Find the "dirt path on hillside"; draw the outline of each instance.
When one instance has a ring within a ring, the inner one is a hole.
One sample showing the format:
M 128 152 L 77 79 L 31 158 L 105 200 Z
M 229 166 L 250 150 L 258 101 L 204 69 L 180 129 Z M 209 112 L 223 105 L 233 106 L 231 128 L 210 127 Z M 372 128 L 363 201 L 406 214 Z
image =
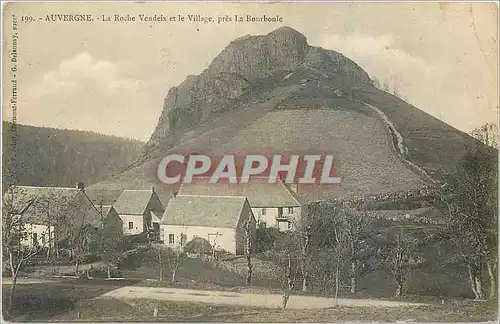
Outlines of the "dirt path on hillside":
M 277 294 L 257 294 L 230 292 L 165 288 L 130 286 L 125 286 L 109 292 L 102 295 L 96 298 L 111 298 L 128 299 L 143 298 L 160 300 L 207 303 L 214 304 L 234 305 L 245 307 L 280 308 L 282 300 L 282 296 Z M 335 300 L 332 298 L 292 295 L 289 300 L 287 308 L 294 309 L 311 309 L 330 308 L 335 306 Z M 352 299 L 338 298 L 338 305 L 345 306 L 378 307 L 422 306 L 426 304 L 411 303 L 371 299 Z

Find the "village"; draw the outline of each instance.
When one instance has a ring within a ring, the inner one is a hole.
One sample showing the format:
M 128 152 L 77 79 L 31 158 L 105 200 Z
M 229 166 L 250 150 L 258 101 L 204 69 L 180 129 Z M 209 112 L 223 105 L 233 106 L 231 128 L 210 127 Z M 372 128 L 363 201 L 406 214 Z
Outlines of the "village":
M 6 106 L 2 120 L 2 320 L 16 322 L 456 322 L 498 320 L 498 133 L 497 77 L 490 64 L 496 57 L 495 34 L 498 12 L 488 4 L 319 4 L 303 6 L 297 3 L 247 4 L 141 4 L 96 6 L 82 3 L 20 4 L 5 6 Z
M 69 230 L 89 226 L 95 229 L 106 225 L 121 236 L 145 236 L 148 241 L 158 243 L 173 248 L 181 248 L 195 238 L 204 239 L 214 249 L 237 255 L 244 255 L 244 224 L 249 221 L 251 230 L 251 239 L 254 243 L 256 227 L 264 228 L 271 227 L 284 231 L 292 230 L 292 224 L 299 219 L 301 211 L 300 199 L 290 186 L 281 181 L 274 184 L 264 183 L 236 184 L 209 184 L 203 183 L 183 184 L 178 192 L 174 192 L 165 206 L 153 186 L 150 190 L 125 190 L 106 201 L 85 189 L 83 182 L 78 182 L 74 188 L 18 186 L 15 190 L 13 208 L 25 227 L 27 232 L 22 241 L 23 245 L 40 249 L 55 249 L 68 224 L 73 225 Z M 186 235 L 187 242 L 181 242 L 181 235 Z
M 343 303 L 372 307 L 375 299 L 383 307 L 429 307 L 425 304 L 402 302 L 401 298 L 430 294 L 448 299 L 468 292 L 466 281 L 462 280 L 452 285 L 445 284 L 457 271 L 453 253 L 439 255 L 441 248 L 454 249 L 448 244 L 428 242 L 441 234 L 449 221 L 436 206 L 442 191 L 434 186 L 377 195 L 340 197 L 321 201 L 309 201 L 300 196 L 312 185 L 288 184 L 283 180 L 273 183 L 257 178 L 247 183 L 211 183 L 202 177 L 173 190 L 152 186 L 148 189 L 96 190 L 79 181 L 72 187 L 8 186 L 3 197 L 3 239 L 9 262 L 4 263 L 3 273 L 9 278 L 11 306 L 37 285 L 44 287 L 39 298 L 47 298 L 47 289 L 65 290 L 71 286 L 72 296 L 79 291 L 76 287 L 101 291 L 91 300 L 148 298 L 154 292 L 159 300 L 174 298 L 182 302 L 234 304 L 238 300 L 219 296 L 224 291 L 232 291 L 246 306 L 283 309 L 308 307 L 327 309 Z M 496 286 L 486 289 L 474 279 L 471 283 L 475 299 L 494 298 Z M 267 303 L 256 302 L 249 292 L 267 295 Z M 164 316 L 155 306 L 152 317 Z M 446 264 L 442 270 L 436 271 L 434 264 Z M 436 284 L 443 285 L 438 292 L 433 290 Z M 435 280 L 421 281 L 431 274 Z M 470 275 L 479 277 L 481 273 L 470 271 Z M 467 309 L 470 305 L 465 302 L 459 304 Z M 369 299 L 357 301 L 362 296 Z

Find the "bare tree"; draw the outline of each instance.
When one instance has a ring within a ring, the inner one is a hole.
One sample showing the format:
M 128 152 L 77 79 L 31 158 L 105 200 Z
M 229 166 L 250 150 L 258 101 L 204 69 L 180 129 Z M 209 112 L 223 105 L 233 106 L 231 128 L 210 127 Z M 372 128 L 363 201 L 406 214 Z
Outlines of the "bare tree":
M 36 203 L 36 198 L 29 197 L 27 193 L 12 185 L 8 185 L 3 195 L 2 216 L 2 245 L 3 259 L 8 260 L 7 263 L 10 273 L 12 282 L 10 287 L 7 313 L 12 312 L 13 303 L 15 296 L 18 276 L 23 266 L 32 258 L 45 248 L 51 244 L 50 229 L 45 233 L 41 234 L 47 234 L 47 240 L 41 244 L 37 241 L 28 229 L 28 222 L 25 216 L 25 212 Z M 24 206 L 20 210 L 19 202 Z
M 111 266 L 117 266 L 123 257 L 124 247 L 124 237 L 120 229 L 113 227 L 108 220 L 104 219 L 102 227 L 97 230 L 94 250 L 100 254 L 102 260 L 106 266 L 107 273 L 108 279 L 111 278 Z
M 154 245 L 155 257 L 157 264 L 158 262 L 159 270 L 158 277 L 158 281 L 162 283 L 164 275 L 164 270 L 168 263 L 169 255 L 169 248 L 163 245 Z
M 309 284 L 310 273 L 312 269 L 312 264 L 313 254 L 315 251 L 311 246 L 311 228 L 309 224 L 310 216 L 305 214 L 300 216 L 302 218 L 292 220 L 294 231 L 287 234 L 295 243 L 295 248 L 290 250 L 290 253 L 294 253 L 294 258 L 297 260 L 302 280 L 302 291 L 306 292 Z
M 498 137 L 498 133 L 499 131 L 498 126 L 492 123 L 487 123 L 473 130 L 469 133 L 469 134 L 483 143 L 487 145 L 498 149 L 499 148 Z
M 213 241 L 211 245 L 211 260 L 214 266 L 217 267 L 219 266 L 221 254 L 219 252 L 217 248 L 218 247 L 217 242 L 217 240 L 220 234 L 217 232 L 214 237 Z
M 244 251 L 247 263 L 247 270 L 246 285 L 250 285 L 251 284 L 252 274 L 252 262 L 251 258 L 252 248 L 251 226 L 251 222 L 249 220 L 245 222 L 245 247 Z
M 381 87 L 381 83 L 380 82 L 377 78 L 373 78 L 372 81 L 372 85 L 377 88 L 380 88 Z
M 361 252 L 366 239 L 369 235 L 369 227 L 371 223 L 371 219 L 364 213 L 345 206 L 342 206 L 337 209 L 337 216 L 339 219 L 338 228 L 343 230 L 341 234 L 340 230 L 336 232 L 337 236 L 343 241 L 337 241 L 337 244 L 341 245 L 347 249 L 346 253 L 347 253 L 350 263 L 350 269 L 349 273 L 350 281 L 350 289 L 351 293 L 355 293 L 358 279 L 360 274 L 359 269 L 361 261 Z
M 498 233 L 497 229 L 498 215 L 498 207 L 497 156 L 493 150 L 478 147 L 475 151 L 469 153 L 459 167 L 457 171 L 446 175 L 441 190 L 440 206 L 447 217 L 447 225 L 442 236 L 454 244 L 467 267 L 471 289 L 476 299 L 484 298 L 481 275 L 485 265 L 489 278 L 490 288 L 489 297 L 494 298 L 497 294 Z
M 385 259 L 397 286 L 395 294 L 396 298 L 402 296 L 403 292 L 403 286 L 409 275 L 413 264 L 414 264 L 413 257 L 413 249 L 412 244 L 407 236 L 405 236 L 402 229 L 401 229 L 394 240 L 391 242 L 386 250 L 386 255 Z
M 286 278 L 286 284 L 284 291 L 282 303 L 282 308 L 285 309 L 288 303 L 291 294 L 294 288 L 294 282 L 295 278 L 293 266 L 292 262 L 292 258 L 291 254 L 287 254 Z M 282 284 L 285 284 L 284 280 Z
M 307 208 L 309 217 L 308 224 L 308 253 L 311 257 L 311 261 L 312 269 L 316 269 L 316 277 L 322 284 L 323 291 L 326 292 L 329 285 L 330 289 L 330 293 L 333 289 L 337 302 L 340 286 L 341 274 L 343 273 L 345 260 L 349 260 L 347 257 L 347 247 L 346 232 L 344 228 L 345 223 L 342 219 L 344 211 L 340 204 L 324 202 L 310 204 Z
M 390 92 L 391 91 L 391 87 L 389 83 L 386 81 L 384 81 L 382 85 L 382 90 L 386 92 Z
M 96 245 L 95 242 L 97 229 L 88 224 L 83 224 L 71 230 L 69 237 L 71 253 L 73 260 L 75 264 L 75 275 L 80 276 L 79 265 L 85 261 L 85 257 L 90 253 Z M 87 277 L 89 277 L 89 274 L 87 270 Z
M 172 274 L 171 281 L 173 283 L 174 283 L 176 279 L 176 275 L 179 268 L 183 261 L 185 260 L 186 256 L 184 249 L 187 239 L 186 235 L 182 233 L 181 235 L 181 239 L 180 244 L 177 249 L 171 249 L 169 250 L 168 259 L 170 269 Z
M 307 225 L 301 230 L 300 235 L 301 250 L 300 259 L 300 267 L 302 278 L 302 291 L 305 292 L 307 291 L 309 277 L 310 275 L 310 271 L 312 260 L 313 252 L 311 248 L 311 236 L 310 227 L 311 226 Z
M 278 241 L 276 243 L 271 253 L 271 258 L 276 266 L 274 270 L 276 277 L 280 282 L 283 295 L 282 302 L 282 308 L 286 309 L 289 299 L 293 291 L 296 279 L 298 274 L 299 262 L 297 256 L 299 255 L 300 247 L 295 236 L 290 233 L 290 234 L 284 236 Z

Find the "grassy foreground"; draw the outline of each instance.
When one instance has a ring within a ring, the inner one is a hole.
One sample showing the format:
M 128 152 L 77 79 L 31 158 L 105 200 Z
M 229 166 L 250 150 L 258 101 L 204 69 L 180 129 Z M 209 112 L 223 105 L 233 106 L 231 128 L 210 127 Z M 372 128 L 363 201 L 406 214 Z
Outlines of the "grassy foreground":
M 84 300 L 77 303 L 74 308 L 58 315 L 50 320 L 55 321 L 166 321 L 171 322 L 182 321 L 205 322 L 334 322 L 357 321 L 367 322 L 380 321 L 388 322 L 403 321 L 422 321 L 426 322 L 443 321 L 458 321 L 462 322 L 489 321 L 496 319 L 496 312 L 491 304 L 483 302 L 460 302 L 450 305 L 441 305 L 421 307 L 382 308 L 352 307 L 341 307 L 318 310 L 280 310 L 249 308 L 191 303 L 172 302 L 164 301 L 159 302 L 151 300 L 139 299 L 125 301 L 111 298 L 104 300 Z M 158 310 L 157 317 L 153 316 L 155 306 Z
M 11 316 L 3 318 L 15 322 L 24 321 L 103 321 L 107 322 L 132 321 L 159 321 L 178 322 L 182 321 L 203 322 L 334 322 L 357 321 L 365 322 L 382 321 L 386 322 L 407 321 L 433 322 L 434 321 L 459 322 L 492 321 L 497 319 L 497 304 L 488 301 L 448 300 L 443 304 L 434 301 L 430 306 L 385 308 L 379 307 L 339 307 L 327 309 L 303 310 L 291 309 L 287 310 L 273 309 L 245 308 L 234 306 L 211 305 L 207 304 L 140 299 L 124 300 L 112 298 L 100 299 L 92 299 L 118 287 L 115 282 L 97 286 L 79 285 L 67 286 L 61 285 L 31 284 L 21 285 L 16 300 L 16 304 Z M 3 285 L 4 308 L 9 285 Z M 153 317 L 155 306 L 158 310 L 157 317 Z M 123 286 L 133 284 L 133 282 L 122 282 Z

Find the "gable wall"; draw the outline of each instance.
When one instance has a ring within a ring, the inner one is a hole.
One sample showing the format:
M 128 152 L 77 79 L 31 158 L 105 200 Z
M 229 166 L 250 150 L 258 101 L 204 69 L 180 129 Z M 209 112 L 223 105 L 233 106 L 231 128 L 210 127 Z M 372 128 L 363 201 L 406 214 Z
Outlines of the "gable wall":
M 167 225 L 162 224 L 160 227 L 160 239 L 164 242 L 162 244 L 175 248 L 180 246 L 181 238 L 181 234 L 186 234 L 187 243 L 194 239 L 192 238 L 199 237 L 204 238 L 213 244 L 213 238 L 216 236 L 208 234 L 218 234 L 215 242 L 216 244 L 216 249 L 221 249 L 234 254 L 236 253 L 236 240 L 235 242 L 236 233 L 235 229 L 227 228 L 208 227 L 200 226 Z M 169 243 L 169 234 L 174 234 L 174 243 Z
M 135 235 L 143 233 L 144 229 L 144 216 L 142 215 L 125 215 L 123 214 L 118 216 L 121 218 L 122 224 L 123 234 L 126 235 Z M 133 229 L 129 229 L 129 222 L 133 222 Z
M 166 210 L 165 209 L 156 193 L 154 192 L 153 192 L 143 214 L 143 227 L 144 229 L 148 229 L 152 227 L 152 216 L 151 211 L 162 213 Z
M 278 228 L 281 230 L 287 230 L 289 225 L 285 222 L 281 222 L 278 224 L 277 218 L 279 213 L 278 212 L 278 208 L 276 207 L 265 208 L 265 215 L 263 215 L 263 208 L 259 207 L 260 208 L 253 207 L 252 210 L 258 225 L 262 222 L 266 222 L 266 227 L 271 227 Z M 289 214 L 288 207 L 283 207 L 283 213 L 282 215 L 288 218 L 293 222 L 297 221 L 300 217 L 302 213 L 302 207 L 293 207 L 293 214 Z
M 107 216 L 106 215 L 107 226 L 109 226 L 115 230 L 119 232 L 123 233 L 123 224 L 124 224 L 122 220 L 115 210 L 113 209 L 115 208 L 111 208 Z
M 256 239 L 256 221 L 251 208 L 247 201 L 245 201 L 245 204 L 241 212 L 240 216 L 235 233 L 236 254 L 240 255 L 244 254 L 245 243 L 245 224 L 249 219 L 251 224 L 251 229 L 250 233 L 252 242 L 251 244 L 255 247 Z

